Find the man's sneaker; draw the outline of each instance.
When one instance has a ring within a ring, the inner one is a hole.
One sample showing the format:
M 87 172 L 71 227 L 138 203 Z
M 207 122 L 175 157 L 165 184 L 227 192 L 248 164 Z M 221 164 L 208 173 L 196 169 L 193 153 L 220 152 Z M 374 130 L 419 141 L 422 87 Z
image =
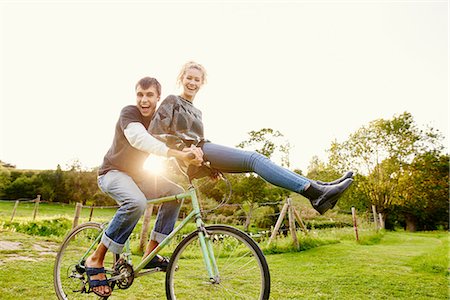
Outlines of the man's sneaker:
M 162 272 L 163 271 L 166 272 L 169 263 L 169 259 L 165 257 L 159 256 L 161 255 L 157 255 L 151 259 L 144 268 L 145 269 L 149 269 L 160 268 Z

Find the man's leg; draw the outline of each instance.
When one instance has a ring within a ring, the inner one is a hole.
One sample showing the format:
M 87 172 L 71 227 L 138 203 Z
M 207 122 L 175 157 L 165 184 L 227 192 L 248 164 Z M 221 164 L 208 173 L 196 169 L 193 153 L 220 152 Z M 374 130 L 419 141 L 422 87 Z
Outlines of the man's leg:
M 98 182 L 100 189 L 114 199 L 120 206 L 106 230 L 98 247 L 86 260 L 86 267 L 97 268 L 103 267 L 103 260 L 108 249 L 114 253 L 121 253 L 124 245 L 144 211 L 146 207 L 146 197 L 136 184 L 133 179 L 123 172 L 115 171 L 111 171 L 106 174 L 99 177 Z M 99 286 L 92 289 L 101 294 L 109 294 L 111 290 L 109 286 Z M 99 274 L 88 276 L 93 280 L 102 280 L 107 277 L 103 272 Z
M 145 257 L 151 253 L 159 244 L 173 229 L 178 216 L 182 201 L 170 201 L 162 204 L 158 212 L 155 228 L 152 231 L 150 240 L 147 246 L 143 257 Z M 151 199 L 164 196 L 170 196 L 184 192 L 183 188 L 168 179 L 164 177 L 153 177 L 138 185 L 144 192 L 147 198 Z
M 104 266 L 104 260 L 106 253 L 108 249 L 103 243 L 99 243 L 98 247 L 97 248 L 87 259 L 85 265 L 92 268 L 100 268 Z M 105 295 L 105 296 L 110 295 L 112 291 L 110 287 L 111 286 L 97 286 L 99 287 L 94 287 L 93 290 L 100 294 Z M 91 275 L 90 278 L 92 280 L 105 280 L 107 276 L 103 273 L 95 275 Z
M 148 244 L 147 245 L 146 249 L 143 256 L 144 257 L 148 256 L 159 244 L 158 242 L 154 240 L 150 240 Z

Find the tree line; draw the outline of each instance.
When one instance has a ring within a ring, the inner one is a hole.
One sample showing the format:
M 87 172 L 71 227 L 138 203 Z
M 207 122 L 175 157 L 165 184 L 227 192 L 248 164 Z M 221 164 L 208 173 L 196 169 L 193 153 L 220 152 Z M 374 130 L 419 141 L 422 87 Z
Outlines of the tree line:
M 352 205 L 359 210 L 370 210 L 373 204 L 382 215 L 388 228 L 403 227 L 411 231 L 419 230 L 448 229 L 449 199 L 449 154 L 444 152 L 441 133 L 432 128 L 420 128 L 415 122 L 411 114 L 406 112 L 387 120 L 383 119 L 374 120 L 351 134 L 347 140 L 341 142 L 333 141 L 328 151 L 328 161 L 322 161 L 317 157 L 313 157 L 307 169 L 306 177 L 326 181 L 334 180 L 347 170 L 355 171 L 355 182 L 338 203 L 339 210 L 350 212 Z M 0 161 L 0 199 L 35 198 L 37 194 L 42 195 L 42 199 L 52 202 L 72 203 L 80 202 L 84 205 L 115 205 L 114 201 L 99 190 L 97 186 L 97 169 L 84 170 L 78 161 L 73 162 L 65 171 L 58 165 L 56 170 L 33 171 L 29 170 L 17 170 L 12 165 Z M 247 229 L 251 222 L 256 222 L 258 227 L 269 227 L 274 224 L 281 205 L 279 201 L 284 201 L 290 192 L 284 189 L 272 186 L 254 174 L 232 174 L 226 175 L 232 187 L 232 193 L 228 203 L 236 205 L 220 207 L 213 215 L 217 222 L 227 221 L 240 222 Z M 236 146 L 254 150 L 272 159 L 277 158 L 279 164 L 289 167 L 289 158 L 290 144 L 279 131 L 267 128 L 249 132 L 248 139 Z M 229 188 L 225 182 L 200 179 L 199 184 L 201 193 L 209 202 L 209 206 L 214 207 L 228 196 Z M 293 170 L 301 175 L 302 170 Z
M 0 160 L 0 199 L 12 200 L 21 199 L 34 199 L 39 194 L 44 201 L 63 203 L 81 203 L 84 205 L 115 205 L 114 201 L 100 191 L 97 185 L 97 169 L 85 170 L 79 161 L 75 161 L 68 166 L 67 170 L 63 170 L 59 164 L 55 170 L 21 170 L 14 167 L 5 167 L 5 163 Z

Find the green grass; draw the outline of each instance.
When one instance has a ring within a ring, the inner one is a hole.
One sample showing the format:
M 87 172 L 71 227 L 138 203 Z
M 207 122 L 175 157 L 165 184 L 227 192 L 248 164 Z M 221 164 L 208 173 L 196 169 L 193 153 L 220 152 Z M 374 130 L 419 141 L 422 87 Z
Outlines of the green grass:
M 36 220 L 60 218 L 58 217 L 66 218 L 73 220 L 75 213 L 75 204 L 40 203 L 39 206 Z M 21 202 L 18 206 L 13 221 L 28 221 L 32 219 L 35 204 L 30 202 Z M 93 212 L 92 221 L 103 222 L 109 220 L 114 214 L 117 209 L 115 208 L 96 208 Z M 0 201 L 0 221 L 10 221 L 15 202 L 13 201 Z M 80 222 L 85 222 L 89 220 L 90 212 L 90 208 L 85 208 L 81 209 Z
M 359 229 L 360 243 L 355 242 L 354 232 L 352 227 L 321 229 L 313 229 L 306 235 L 299 231 L 300 253 L 293 249 L 290 237 L 277 237 L 269 247 L 266 238 L 259 241 L 268 261 L 272 279 L 271 299 L 448 299 L 449 295 L 449 234 L 445 232 L 435 232 L 415 233 L 374 231 L 372 224 L 360 222 Z M 57 249 L 63 238 L 60 231 L 72 223 L 75 206 L 48 204 L 41 204 L 36 222 L 31 221 L 34 203 L 20 203 L 14 222 L 18 227 L 8 227 L 14 203 L 0 201 L 0 240 L 21 244 L 18 249 L 0 249 L 0 299 L 17 299 L 18 294 L 24 299 L 54 299 L 52 271 Z M 138 278 L 129 290 L 115 290 L 111 299 L 165 299 L 164 284 L 165 274 L 159 273 L 149 276 Z M 103 222 L 109 220 L 113 215 L 116 209 L 95 209 L 92 221 Z M 141 260 L 137 253 L 138 237 L 141 227 L 140 222 L 133 234 L 132 245 L 135 254 L 133 258 L 135 265 Z M 347 222 L 348 217 L 332 212 L 326 215 L 334 220 Z M 90 210 L 83 208 L 80 223 L 88 221 Z M 162 254 L 169 255 L 176 245 L 172 243 Z M 192 223 L 182 232 L 186 233 L 195 229 Z M 40 237 L 45 231 L 58 233 Z M 199 290 L 198 299 L 206 298 Z M 94 299 L 88 295 L 85 299 Z
M 448 246 L 448 232 L 413 233 L 399 232 L 386 232 L 380 235 L 378 242 L 369 245 L 356 243 L 343 232 L 341 236 L 336 232 L 340 242 L 318 247 L 300 252 L 266 255 L 270 267 L 272 280 L 271 299 L 448 299 L 449 276 L 448 271 Z M 0 273 L 0 293 L 2 299 L 17 299 L 18 294 L 23 299 L 54 299 L 52 271 L 55 254 L 59 243 L 53 238 L 34 236 L 8 231 L 0 231 L 0 241 L 21 242 L 21 247 L 17 250 L 0 250 L 0 265 L 3 269 Z M 160 273 L 136 279 L 132 287 L 127 290 L 115 290 L 111 299 L 164 299 L 164 273 Z M 198 290 L 198 299 L 202 299 L 202 291 Z M 135 263 L 139 262 L 139 256 L 133 256 Z M 325 236 L 331 235 L 331 231 L 321 233 Z
M 394 232 L 387 232 L 378 244 L 370 245 L 355 244 L 349 240 L 345 240 L 338 244 L 328 245 L 303 252 L 269 256 L 268 260 L 272 266 L 272 271 L 274 279 L 273 299 L 448 299 L 448 233 L 432 233 L 425 235 Z M 440 253 L 439 258 L 426 259 L 427 253 Z M 287 264 L 297 266 L 286 273 Z M 429 272 L 430 268 L 440 270 L 440 272 Z

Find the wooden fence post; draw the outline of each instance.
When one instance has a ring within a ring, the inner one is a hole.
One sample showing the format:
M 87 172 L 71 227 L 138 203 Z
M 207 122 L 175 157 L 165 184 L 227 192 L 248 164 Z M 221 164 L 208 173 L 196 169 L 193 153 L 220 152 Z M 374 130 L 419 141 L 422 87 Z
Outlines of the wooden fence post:
M 296 232 L 295 220 L 293 214 L 293 208 L 291 202 L 291 198 L 289 198 L 287 199 L 288 207 L 288 218 L 290 231 L 293 241 L 294 245 L 296 248 L 297 249 L 299 248 L 299 244 Z
M 376 231 L 378 231 L 378 223 L 376 209 L 375 205 L 372 205 L 372 209 L 374 221 Z
M 285 216 L 286 212 L 288 208 L 288 204 L 286 203 L 285 203 L 280 213 L 279 218 L 278 218 L 273 231 L 270 238 L 269 239 L 268 245 L 270 245 L 271 241 L 275 238 L 283 220 Z
M 357 224 L 357 221 L 356 216 L 355 207 L 353 207 L 351 208 L 352 212 L 353 225 L 354 229 L 357 243 L 359 240 Z
M 75 212 L 75 214 L 73 222 L 72 229 L 76 227 L 78 224 L 80 216 L 81 210 L 83 206 L 82 203 L 76 203 Z
M 385 229 L 385 225 L 384 220 L 381 213 L 378 214 L 379 218 L 380 228 L 383 229 Z
M 153 204 L 148 204 L 144 214 L 144 218 L 141 233 L 139 247 L 139 251 L 143 251 L 148 239 L 148 233 L 150 225 L 150 222 L 153 210 Z
M 296 217 L 297 221 L 300 225 L 305 233 L 306 234 L 308 234 L 308 230 L 305 225 L 300 215 L 296 209 L 295 207 L 291 207 L 293 208 L 294 216 Z
M 16 212 L 16 210 L 18 206 L 20 201 L 18 200 L 16 200 L 15 203 L 11 217 L 10 223 L 11 222 L 12 222 Z
M 94 205 L 92 205 L 90 210 L 89 221 L 93 220 L 92 219 L 94 209 Z
M 34 198 L 35 204 L 33 212 L 33 221 L 34 221 L 38 212 L 38 209 L 41 195 L 37 195 L 37 197 L 35 200 Z

